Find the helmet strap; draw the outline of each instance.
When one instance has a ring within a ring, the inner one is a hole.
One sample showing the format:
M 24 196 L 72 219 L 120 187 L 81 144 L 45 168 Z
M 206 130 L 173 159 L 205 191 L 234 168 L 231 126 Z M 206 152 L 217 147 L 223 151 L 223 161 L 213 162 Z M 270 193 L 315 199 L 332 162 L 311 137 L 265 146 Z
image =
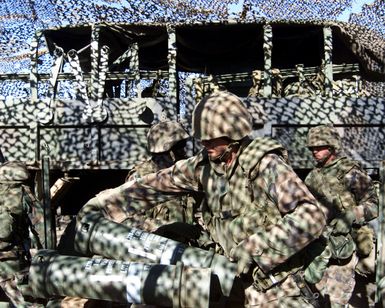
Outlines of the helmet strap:
M 235 148 L 238 148 L 240 143 L 237 141 L 231 142 L 233 143 L 228 144 L 224 152 L 216 158 L 215 157 L 215 161 L 224 162 L 226 163 L 228 160 L 230 156 L 230 155 Z
M 323 160 L 317 161 L 317 162 L 316 166 L 318 167 L 322 167 L 327 163 L 331 156 L 335 155 L 335 151 L 334 147 L 329 147 L 329 154 L 322 159 Z
M 176 157 L 175 153 L 171 150 L 169 153 L 170 156 L 175 163 L 176 161 Z

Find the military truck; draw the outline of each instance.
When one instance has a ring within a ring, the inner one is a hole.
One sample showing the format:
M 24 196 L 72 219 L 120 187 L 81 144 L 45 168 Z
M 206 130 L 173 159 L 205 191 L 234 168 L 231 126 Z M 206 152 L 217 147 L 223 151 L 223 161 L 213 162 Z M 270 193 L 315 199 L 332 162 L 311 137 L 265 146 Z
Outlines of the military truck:
M 206 94 L 216 89 L 226 89 L 242 97 L 252 114 L 263 114 L 264 122 L 255 122 L 253 134 L 275 137 L 288 148 L 292 165 L 301 177 L 305 177 L 313 164 L 311 154 L 306 148 L 306 135 L 309 128 L 319 124 L 333 123 L 338 128 L 348 155 L 361 162 L 375 180 L 384 179 L 385 121 L 385 74 L 384 41 L 378 40 L 379 45 L 367 43 L 368 33 L 341 22 L 300 22 L 274 21 L 235 22 L 230 20 L 219 22 L 197 23 L 95 23 L 53 28 L 37 31 L 32 43 L 30 74 L 2 75 L 1 82 L 21 81 L 29 94 L 28 98 L 8 97 L 0 101 L 1 152 L 6 160 L 24 160 L 36 175 L 36 192 L 45 202 L 48 218 L 52 221 L 55 215 L 75 215 L 81 206 L 98 191 L 123 183 L 127 170 L 146 156 L 145 135 L 151 124 L 167 119 L 180 121 L 189 130 L 193 105 Z M 54 247 L 57 235 L 53 226 L 49 248 Z M 379 279 L 383 276 L 382 258 L 379 267 Z M 199 145 L 192 143 L 190 149 L 193 153 Z M 382 210 L 379 224 L 382 231 Z

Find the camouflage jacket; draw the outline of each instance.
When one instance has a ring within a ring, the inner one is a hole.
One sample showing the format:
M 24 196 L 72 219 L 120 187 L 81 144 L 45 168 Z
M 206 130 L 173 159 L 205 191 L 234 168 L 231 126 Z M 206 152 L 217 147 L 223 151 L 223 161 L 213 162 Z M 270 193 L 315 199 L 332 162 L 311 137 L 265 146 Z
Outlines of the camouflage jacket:
M 43 210 L 40 203 L 36 199 L 30 191 L 29 187 L 20 183 L 15 182 L 13 183 L 0 183 L 0 276 L 0 281 L 3 279 L 7 280 L 12 277 L 14 273 L 24 269 L 30 264 L 30 253 L 31 243 L 36 248 L 41 249 L 44 237 L 44 231 Z
M 125 207 L 128 212 L 134 206 L 151 207 L 154 203 L 171 198 L 174 194 L 185 193 L 192 191 L 203 191 L 208 201 L 204 219 L 213 239 L 221 245 L 226 255 L 239 243 L 251 254 L 260 267 L 267 271 L 284 262 L 291 256 L 302 249 L 321 234 L 325 225 L 324 215 L 314 198 L 283 157 L 284 149 L 273 140 L 266 138 L 260 138 L 253 141 L 247 139 L 243 141 L 237 158 L 231 166 L 227 168 L 210 162 L 205 151 L 189 159 L 180 161 L 171 167 L 124 184 L 116 188 L 105 191 L 89 202 L 105 207 Z
M 339 213 L 348 209 L 353 210 L 356 217 L 355 223 L 362 224 L 371 220 L 378 216 L 378 198 L 372 181 L 369 175 L 362 169 L 358 163 L 346 157 L 341 157 L 320 168 L 316 168 L 311 171 L 305 179 L 305 183 L 313 194 L 326 210 L 328 221 L 331 221 Z
M 0 247 L 0 251 L 15 250 L 28 250 L 30 247 L 30 239 L 34 243 L 35 248 L 42 248 L 41 245 L 44 232 L 43 210 L 40 204 L 32 194 L 29 187 L 20 183 L 0 183 L 0 217 L 2 217 L 1 226 Z M 32 234 L 32 239 L 29 238 Z
M 167 201 L 161 202 L 151 209 L 146 210 L 142 209 L 140 213 L 146 217 L 159 220 L 163 223 L 180 222 L 193 223 L 196 204 L 196 201 L 192 195 L 185 195 L 183 196 L 179 196 Z M 164 168 L 169 167 L 172 163 L 155 156 L 155 157 L 137 165 L 128 173 L 126 180 L 131 180 L 135 178 L 142 177 L 148 174 L 156 172 Z

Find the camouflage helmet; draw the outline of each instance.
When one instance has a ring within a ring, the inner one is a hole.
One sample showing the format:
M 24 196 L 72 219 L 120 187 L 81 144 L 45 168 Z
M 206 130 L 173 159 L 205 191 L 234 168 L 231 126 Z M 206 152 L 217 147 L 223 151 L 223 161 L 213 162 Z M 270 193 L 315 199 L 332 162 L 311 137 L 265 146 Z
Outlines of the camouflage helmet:
M 147 135 L 147 144 L 149 152 L 154 153 L 160 153 L 170 151 L 172 147 L 180 141 L 187 139 L 189 135 L 180 123 L 173 121 L 164 121 L 156 124 L 151 127 Z
M 307 146 L 308 148 L 324 146 L 328 146 L 333 148 L 337 151 L 341 150 L 341 140 L 340 136 L 335 128 L 331 125 L 320 125 L 322 126 L 317 126 L 310 129 L 307 136 Z
M 223 137 L 227 137 L 233 140 L 239 140 L 250 134 L 252 129 L 252 119 L 250 114 L 239 97 L 229 92 L 223 91 L 216 91 L 202 99 L 195 107 L 193 113 L 192 122 L 193 136 L 199 140 L 208 140 Z
M 28 180 L 30 175 L 28 170 L 25 164 L 21 162 L 17 161 L 8 161 L 10 162 L 6 162 L 0 166 L 0 181 L 1 183 L 10 182 L 22 182 Z

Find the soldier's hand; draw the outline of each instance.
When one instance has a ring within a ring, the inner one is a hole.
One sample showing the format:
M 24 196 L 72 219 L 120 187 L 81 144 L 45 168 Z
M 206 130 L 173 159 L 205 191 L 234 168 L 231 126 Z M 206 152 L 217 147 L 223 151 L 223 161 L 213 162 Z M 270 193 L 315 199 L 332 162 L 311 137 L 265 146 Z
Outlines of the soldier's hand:
M 252 256 L 241 244 L 231 249 L 230 253 L 230 257 L 231 261 L 233 261 L 237 262 L 237 271 L 238 275 L 247 274 L 254 265 L 254 262 Z
M 158 235 L 173 239 L 179 241 L 183 242 L 187 242 L 190 240 L 197 240 L 201 234 L 201 227 L 197 225 L 190 224 L 181 222 L 176 222 L 168 224 L 159 227 L 154 233 Z
M 356 218 L 354 212 L 349 210 L 346 210 L 338 215 L 338 216 L 331 221 L 330 226 L 332 226 L 333 230 L 332 229 L 332 234 L 337 235 L 344 235 L 350 233 L 353 223 Z

